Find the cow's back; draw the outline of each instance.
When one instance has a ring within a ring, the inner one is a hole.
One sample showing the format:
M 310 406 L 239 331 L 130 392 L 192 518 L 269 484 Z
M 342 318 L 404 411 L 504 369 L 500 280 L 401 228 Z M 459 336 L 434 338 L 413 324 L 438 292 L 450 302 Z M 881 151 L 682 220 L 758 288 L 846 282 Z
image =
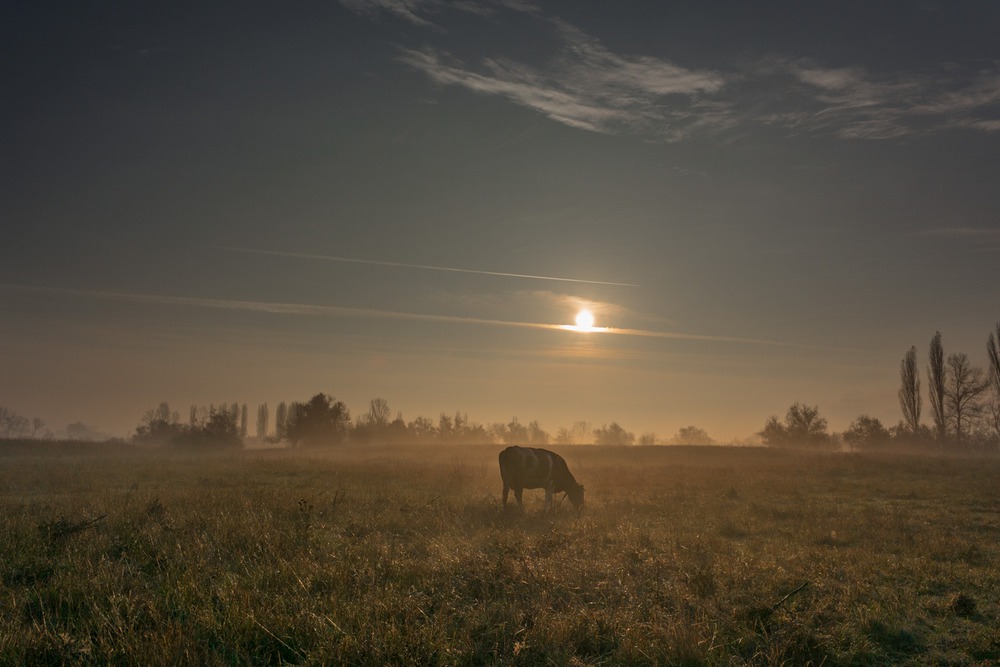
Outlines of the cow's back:
M 546 488 L 550 483 L 554 465 L 561 457 L 545 449 L 515 446 L 511 446 L 501 452 L 499 458 L 502 478 L 504 482 L 515 488 Z
M 530 454 L 525 448 L 516 446 L 510 446 L 501 451 L 498 458 L 499 462 L 501 476 L 505 483 L 515 486 L 522 486 L 525 478 L 527 465 L 526 457 Z

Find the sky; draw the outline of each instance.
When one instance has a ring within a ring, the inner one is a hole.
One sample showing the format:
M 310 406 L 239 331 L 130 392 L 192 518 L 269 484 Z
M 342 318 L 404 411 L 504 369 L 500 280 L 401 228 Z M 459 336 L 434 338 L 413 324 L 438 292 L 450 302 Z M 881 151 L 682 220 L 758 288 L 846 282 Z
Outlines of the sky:
M 13 2 L 0 10 L 0 350 L 0 406 L 44 420 L 54 433 L 77 421 L 118 437 L 130 434 L 145 411 L 166 400 L 184 415 L 191 404 L 303 401 L 319 391 L 334 395 L 359 415 L 379 395 L 406 419 L 461 411 L 479 423 L 537 420 L 550 433 L 581 420 L 669 438 L 683 426 L 698 425 L 718 440 L 745 439 L 797 400 L 817 406 L 837 432 L 862 413 L 896 424 L 899 361 L 913 344 L 924 368 L 929 339 L 940 330 L 946 353 L 962 352 L 984 366 L 986 337 L 1000 318 L 1000 4 L 993 2 L 705 2 L 476 0 L 235 2 Z M 584 307 L 595 315 L 592 330 L 569 327 Z

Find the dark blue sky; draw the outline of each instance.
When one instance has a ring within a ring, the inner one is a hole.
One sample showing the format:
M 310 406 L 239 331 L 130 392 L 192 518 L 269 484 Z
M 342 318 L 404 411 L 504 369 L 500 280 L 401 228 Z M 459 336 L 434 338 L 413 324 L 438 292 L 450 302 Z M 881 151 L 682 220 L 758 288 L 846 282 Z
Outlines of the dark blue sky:
M 61 425 L 78 419 L 121 434 L 154 404 L 301 400 L 325 390 L 359 411 L 378 394 L 408 418 L 462 410 L 480 422 L 537 419 L 551 431 L 580 419 L 669 435 L 691 422 L 722 438 L 746 436 L 796 400 L 817 403 L 838 430 L 863 411 L 895 424 L 896 371 L 904 351 L 942 330 L 947 351 L 965 351 L 979 364 L 986 337 L 1000 313 L 995 278 L 1000 242 L 1000 47 L 1000 6 L 989 2 L 713 3 L 344 0 L 323 2 L 165 4 L 158 8 L 130 3 L 10 3 L 0 11 L 4 95 L 0 105 L 0 341 L 13 360 L 0 385 L 0 405 Z M 555 331 L 585 305 L 618 334 Z

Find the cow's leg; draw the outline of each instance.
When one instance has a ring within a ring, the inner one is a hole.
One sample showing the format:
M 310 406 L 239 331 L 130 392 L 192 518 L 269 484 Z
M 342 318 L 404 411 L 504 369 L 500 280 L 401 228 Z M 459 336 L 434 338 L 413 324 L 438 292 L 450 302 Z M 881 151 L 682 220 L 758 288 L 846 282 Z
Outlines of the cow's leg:
M 545 487 L 545 498 L 543 508 L 543 513 L 547 513 L 552 506 L 553 498 L 553 490 L 551 485 Z
M 510 488 L 509 484 L 505 481 L 503 485 L 503 506 L 505 510 L 508 504 L 508 500 Z
M 523 487 L 515 487 L 514 492 L 515 498 L 519 506 L 523 508 L 522 495 L 523 491 Z

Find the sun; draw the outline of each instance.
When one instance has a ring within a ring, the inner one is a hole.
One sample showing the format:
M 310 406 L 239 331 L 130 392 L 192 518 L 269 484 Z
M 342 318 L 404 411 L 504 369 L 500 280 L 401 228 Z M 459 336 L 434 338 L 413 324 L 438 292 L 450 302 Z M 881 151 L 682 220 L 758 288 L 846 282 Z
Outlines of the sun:
M 582 309 L 577 314 L 575 318 L 575 328 L 579 331 L 589 331 L 594 329 L 595 317 L 588 309 Z

